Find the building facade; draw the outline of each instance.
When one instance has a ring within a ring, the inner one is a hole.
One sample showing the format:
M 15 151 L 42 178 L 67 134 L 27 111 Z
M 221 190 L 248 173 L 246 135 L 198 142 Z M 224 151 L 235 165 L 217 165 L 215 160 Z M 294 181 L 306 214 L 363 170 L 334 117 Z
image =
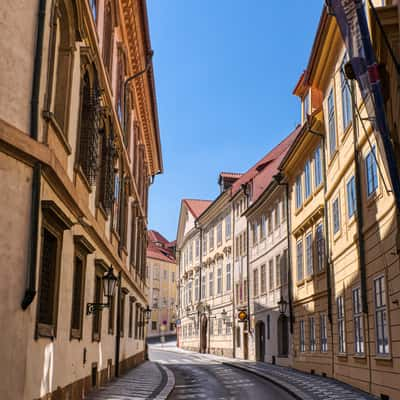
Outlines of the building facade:
M 147 279 L 149 287 L 149 303 L 152 310 L 151 318 L 148 323 L 147 334 L 147 338 L 171 337 L 175 336 L 176 332 L 175 328 L 176 316 L 176 282 L 177 278 L 176 273 L 175 246 L 175 242 L 170 242 L 158 232 L 153 230 L 148 230 L 148 236 L 147 259 Z
M 0 5 L 4 19 L 0 48 L 4 56 L 0 62 L 0 176 L 4 189 L 1 196 L 1 212 L 0 253 L 5 261 L 1 275 L 6 285 L 1 288 L 0 318 L 4 327 L 0 349 L 4 362 L 1 371 L 3 382 L 0 392 L 1 399 L 81 399 L 90 390 L 142 361 L 145 356 L 146 265 L 148 188 L 152 176 L 162 172 L 162 165 L 153 74 L 149 55 L 151 51 L 145 2 L 139 0 L 47 1 L 22 2 L 19 7 L 7 0 Z M 114 295 L 106 299 L 102 292 L 108 281 L 103 279 L 110 266 L 118 280 Z M 140 71 L 144 71 L 128 84 L 125 91 L 125 79 Z M 90 303 L 107 305 L 97 308 Z

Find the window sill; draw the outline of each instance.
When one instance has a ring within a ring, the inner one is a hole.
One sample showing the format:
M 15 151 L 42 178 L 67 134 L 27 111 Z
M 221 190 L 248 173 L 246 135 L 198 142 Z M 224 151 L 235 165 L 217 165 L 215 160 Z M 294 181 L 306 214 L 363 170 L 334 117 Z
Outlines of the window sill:
M 375 202 L 383 197 L 382 193 L 378 190 L 380 189 L 378 187 L 371 195 L 367 196 L 366 207 L 369 208 L 373 207 L 375 204 Z
M 356 353 L 351 356 L 355 359 L 362 360 L 366 360 L 366 355 L 363 353 Z
M 332 166 L 332 165 L 336 159 L 338 154 L 338 149 L 336 148 L 332 155 L 329 156 L 328 169 L 329 170 Z
M 37 323 L 36 330 L 36 338 L 47 338 L 53 340 L 55 336 L 55 328 L 53 325 L 49 325 L 40 323 Z
M 341 143 L 343 143 L 347 138 L 347 137 L 351 130 L 353 126 L 353 120 L 349 121 L 348 125 L 344 128 L 341 139 Z
M 305 281 L 308 282 L 312 281 L 314 278 L 314 273 L 312 273 L 312 274 L 306 277 Z
M 303 208 L 309 204 L 312 200 L 313 199 L 313 195 L 311 194 L 304 200 L 303 204 Z
M 49 111 L 43 111 L 42 115 L 45 120 L 50 123 L 57 137 L 63 146 L 65 151 L 66 151 L 67 155 L 71 155 L 72 153 L 72 149 L 66 137 L 57 121 L 53 112 Z
M 299 287 L 304 285 L 305 284 L 305 280 L 303 279 L 301 280 L 296 282 L 296 286 Z
M 391 354 L 385 355 L 381 354 L 383 355 L 377 355 L 373 358 L 377 361 L 381 361 L 392 362 L 392 356 Z
M 346 360 L 348 359 L 348 354 L 346 353 L 340 353 L 336 355 L 336 357 L 341 359 Z
M 87 179 L 80 165 L 78 164 L 75 169 L 76 174 L 79 175 L 87 189 L 90 194 L 92 192 L 92 188 Z

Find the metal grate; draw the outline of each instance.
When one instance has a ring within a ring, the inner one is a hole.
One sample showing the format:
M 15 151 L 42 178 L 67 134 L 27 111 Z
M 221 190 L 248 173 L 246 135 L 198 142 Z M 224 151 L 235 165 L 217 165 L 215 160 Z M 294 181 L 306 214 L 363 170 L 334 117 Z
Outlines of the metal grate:
M 103 206 L 107 212 L 110 212 L 113 204 L 114 196 L 114 165 L 116 154 L 116 149 L 115 145 L 113 132 L 111 131 L 109 136 L 104 135 L 102 142 L 101 175 L 101 201 Z
M 95 184 L 96 180 L 97 171 L 99 132 L 99 124 L 101 111 L 100 100 L 100 90 L 96 84 L 92 89 L 90 86 L 88 75 L 85 75 L 83 84 L 82 103 L 81 125 L 80 134 L 80 146 L 79 161 L 83 172 L 88 182 L 91 186 Z

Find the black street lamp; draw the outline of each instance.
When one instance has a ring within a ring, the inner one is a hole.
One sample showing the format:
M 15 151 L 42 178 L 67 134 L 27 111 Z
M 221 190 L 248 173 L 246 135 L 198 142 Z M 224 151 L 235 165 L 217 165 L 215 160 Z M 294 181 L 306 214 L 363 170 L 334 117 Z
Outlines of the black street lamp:
M 150 320 L 151 318 L 152 308 L 151 310 L 148 304 L 147 307 L 145 310 L 145 317 L 146 323 L 147 325 Z
M 112 266 L 110 266 L 107 272 L 103 275 L 102 279 L 103 285 L 104 295 L 107 299 L 107 303 L 87 303 L 87 307 L 86 314 L 89 315 L 98 311 L 106 307 L 110 307 L 111 303 L 111 298 L 113 297 L 116 285 L 118 278 L 114 275 Z
M 221 313 L 221 316 L 224 324 L 226 324 L 228 320 L 227 313 L 227 312 L 224 308 Z
M 287 307 L 288 304 L 286 300 L 284 300 L 282 294 L 281 297 L 279 301 L 278 302 L 279 310 L 282 315 L 286 313 Z

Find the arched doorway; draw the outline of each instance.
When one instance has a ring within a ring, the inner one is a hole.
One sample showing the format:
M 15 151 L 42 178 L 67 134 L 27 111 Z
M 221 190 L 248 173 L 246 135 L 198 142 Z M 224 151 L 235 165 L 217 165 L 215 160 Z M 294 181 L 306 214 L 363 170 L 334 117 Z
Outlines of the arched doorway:
M 208 321 L 206 315 L 203 314 L 201 318 L 200 338 L 200 352 L 202 353 L 206 353 L 207 347 L 207 333 Z
M 256 360 L 259 361 L 264 361 L 265 353 L 265 325 L 263 321 L 257 321 L 255 329 L 256 341 Z
M 279 356 L 288 356 L 289 346 L 289 334 L 288 319 L 286 315 L 282 314 L 279 316 L 278 323 L 278 352 Z

